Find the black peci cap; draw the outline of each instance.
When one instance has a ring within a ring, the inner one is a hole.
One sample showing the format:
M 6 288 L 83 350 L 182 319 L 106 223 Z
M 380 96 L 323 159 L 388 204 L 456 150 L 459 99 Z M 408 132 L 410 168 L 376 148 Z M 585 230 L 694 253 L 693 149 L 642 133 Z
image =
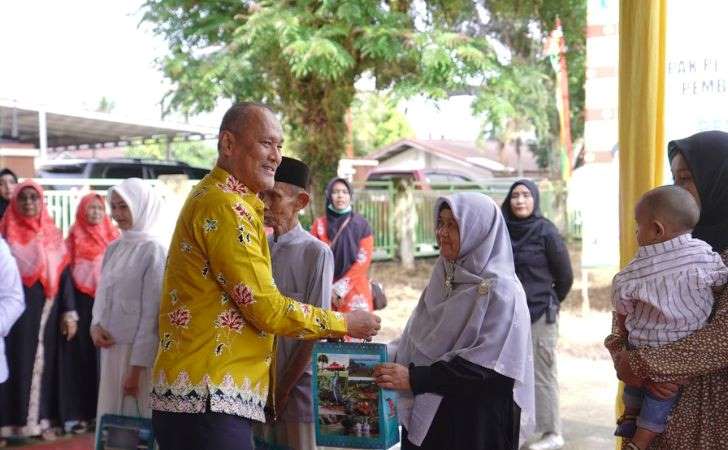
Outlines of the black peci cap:
M 303 161 L 283 156 L 280 164 L 277 169 L 274 177 L 275 181 L 284 182 L 298 186 L 304 189 L 308 189 L 309 179 L 309 168 Z

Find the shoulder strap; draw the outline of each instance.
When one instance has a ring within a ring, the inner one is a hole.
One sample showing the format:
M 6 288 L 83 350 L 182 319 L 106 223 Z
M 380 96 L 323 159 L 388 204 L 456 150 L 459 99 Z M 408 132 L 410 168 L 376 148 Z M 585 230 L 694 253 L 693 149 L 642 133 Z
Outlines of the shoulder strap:
M 349 215 L 342 225 L 341 226 L 329 244 L 330 248 L 334 249 L 333 248 L 335 244 L 338 240 L 342 233 L 351 221 L 352 215 Z

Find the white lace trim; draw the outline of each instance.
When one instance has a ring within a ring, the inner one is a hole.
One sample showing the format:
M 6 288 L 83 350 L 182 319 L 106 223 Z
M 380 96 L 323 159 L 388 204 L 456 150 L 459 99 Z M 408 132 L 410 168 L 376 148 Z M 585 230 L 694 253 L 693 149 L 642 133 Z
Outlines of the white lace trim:
M 44 369 L 44 355 L 45 351 L 44 344 L 44 337 L 48 319 L 54 303 L 52 300 L 46 300 L 42 310 L 41 318 L 38 335 L 38 342 L 33 367 L 27 420 L 25 426 L 20 429 L 32 434 L 22 434 L 24 435 L 39 435 L 43 430 L 42 425 L 39 421 L 39 415 L 41 396 L 42 380 Z
M 211 411 L 240 416 L 264 422 L 265 418 L 264 409 L 267 397 L 267 389 L 263 390 L 259 385 L 253 388 L 249 379 L 245 376 L 240 384 L 236 384 L 232 375 L 228 373 L 224 375 L 221 384 L 214 384 L 208 374 L 203 376 L 200 383 L 195 384 L 190 381 L 189 374 L 185 371 L 181 371 L 173 383 L 169 385 L 164 371 L 160 371 L 151 393 L 151 403 L 152 409 L 171 412 L 198 413 L 205 412 L 208 401 L 209 401 Z

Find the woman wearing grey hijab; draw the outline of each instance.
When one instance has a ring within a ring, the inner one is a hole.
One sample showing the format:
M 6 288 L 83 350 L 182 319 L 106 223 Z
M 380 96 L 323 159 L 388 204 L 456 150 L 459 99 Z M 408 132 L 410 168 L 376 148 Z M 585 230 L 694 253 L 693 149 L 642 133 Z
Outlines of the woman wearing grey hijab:
M 515 274 L 509 234 L 500 210 L 489 197 L 478 193 L 461 193 L 438 199 L 435 207 L 436 231 L 440 253 L 429 282 L 401 337 L 389 346 L 395 362 L 379 365 L 374 372 L 379 387 L 399 390 L 398 411 L 403 428 L 402 449 L 501 450 L 518 449 L 520 436 L 528 436 L 534 421 L 533 360 L 530 333 L 530 318 L 523 289 Z

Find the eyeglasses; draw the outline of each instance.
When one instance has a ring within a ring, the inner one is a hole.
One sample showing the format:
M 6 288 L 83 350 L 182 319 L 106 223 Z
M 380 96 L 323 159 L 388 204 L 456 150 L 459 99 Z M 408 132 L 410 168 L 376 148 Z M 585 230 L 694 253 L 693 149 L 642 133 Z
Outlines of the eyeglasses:
M 39 201 L 40 197 L 38 194 L 19 194 L 17 198 L 19 202 L 35 202 Z

